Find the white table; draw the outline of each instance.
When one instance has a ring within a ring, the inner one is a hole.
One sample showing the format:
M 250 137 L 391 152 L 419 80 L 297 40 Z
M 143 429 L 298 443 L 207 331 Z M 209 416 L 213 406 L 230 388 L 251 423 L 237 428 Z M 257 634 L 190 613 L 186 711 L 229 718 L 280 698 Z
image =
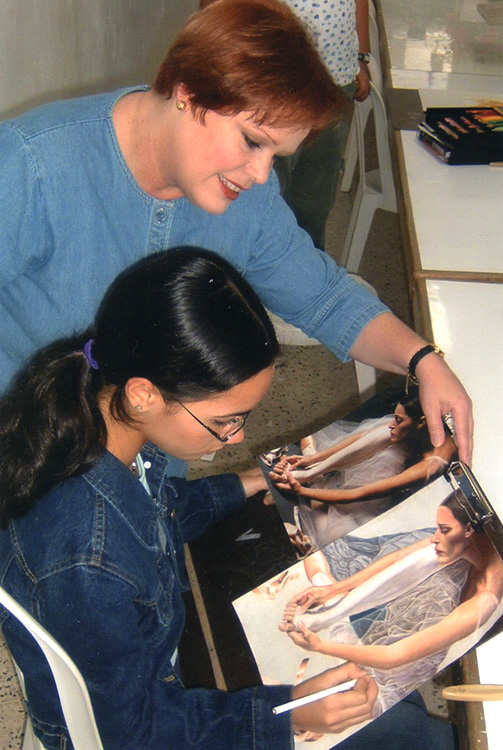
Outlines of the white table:
M 447 273 L 468 272 L 482 274 L 503 273 L 503 168 L 486 166 L 450 166 L 435 158 L 418 140 L 415 132 L 402 130 L 398 134 L 403 152 L 406 187 L 410 204 L 412 208 L 417 251 L 413 257 L 414 270 Z
M 474 472 L 499 516 L 503 518 L 503 493 L 502 489 L 503 463 L 503 284 L 494 284 L 433 279 L 426 281 L 426 291 L 434 339 L 446 353 L 449 362 L 467 388 L 473 400 L 475 423 L 475 442 L 473 464 Z
M 446 353 L 450 362 L 468 389 L 473 400 L 476 428 L 473 466 L 474 472 L 498 515 L 503 518 L 502 466 L 503 438 L 503 285 L 449 280 L 426 280 L 426 293 L 432 324 L 434 339 Z M 502 667 L 503 662 L 503 632 L 476 650 L 481 683 L 503 683 Z M 502 702 L 485 702 L 484 709 L 489 750 L 501 750 Z
M 476 421 L 474 471 L 498 514 L 503 517 L 503 320 L 503 169 L 485 166 L 453 167 L 439 162 L 417 142 L 415 131 L 394 131 L 398 169 L 401 219 L 410 255 L 409 262 L 417 327 L 427 336 L 431 336 L 447 354 L 449 362 L 465 384 L 473 400 Z M 478 0 L 377 0 L 386 78 L 391 89 L 418 89 L 423 106 L 462 106 L 479 103 L 501 102 L 503 95 L 503 25 L 489 25 L 477 10 Z M 503 633 L 476 649 L 480 682 L 503 683 Z M 489 750 L 501 750 L 502 702 L 487 702 L 483 704 Z M 476 736 L 472 747 L 483 747 L 485 738 Z

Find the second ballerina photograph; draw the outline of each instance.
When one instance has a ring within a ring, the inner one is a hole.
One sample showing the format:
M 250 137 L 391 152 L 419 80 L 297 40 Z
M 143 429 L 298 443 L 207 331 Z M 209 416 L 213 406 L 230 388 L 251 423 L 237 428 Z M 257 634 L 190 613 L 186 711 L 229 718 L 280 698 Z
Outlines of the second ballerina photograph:
M 472 648 L 500 620 L 503 610 L 503 564 L 500 550 L 494 546 L 491 528 L 502 527 L 485 496 L 482 507 L 473 495 L 456 463 L 448 474 L 438 477 L 392 509 L 323 547 L 233 602 L 264 684 L 302 681 L 329 668 L 351 662 L 368 672 L 379 688 L 372 718 L 377 717 Z M 296 746 L 326 750 L 362 727 L 361 723 L 341 733 L 337 738 L 309 733 L 298 735 Z

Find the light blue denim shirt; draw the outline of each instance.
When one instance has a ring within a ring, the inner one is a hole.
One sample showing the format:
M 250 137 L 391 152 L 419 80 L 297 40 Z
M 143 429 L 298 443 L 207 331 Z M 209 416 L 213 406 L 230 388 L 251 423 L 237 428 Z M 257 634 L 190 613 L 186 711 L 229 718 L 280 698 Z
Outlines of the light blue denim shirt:
M 280 196 L 274 171 L 266 184 L 246 191 L 221 215 L 211 215 L 195 207 L 185 198 L 169 201 L 157 200 L 140 189 L 125 163 L 117 142 L 111 116 L 115 101 L 138 87 L 112 93 L 53 103 L 0 125 L 0 324 L 0 390 L 4 389 L 20 365 L 37 349 L 55 339 L 84 330 L 92 324 L 99 302 L 112 280 L 129 265 L 148 254 L 179 245 L 195 245 L 214 250 L 229 260 L 249 281 L 269 309 L 321 341 L 343 361 L 363 328 L 376 316 L 387 309 L 373 295 L 349 278 L 326 254 L 316 250 Z
M 9 529 L 0 531 L 0 583 L 57 639 L 75 661 L 86 682 L 105 750 L 207 750 L 227 747 L 237 750 L 286 750 L 294 746 L 290 715 L 274 716 L 271 708 L 291 699 L 290 686 L 260 686 L 229 693 L 207 689 L 184 689 L 173 659 L 184 625 L 184 609 L 181 593 L 187 587 L 183 543 L 197 538 L 211 525 L 243 507 L 246 498 L 238 476 L 226 475 L 189 482 L 167 476 L 167 460 L 151 445 L 142 452 L 151 496 L 122 463 L 108 453 L 92 468 L 79 477 L 62 482 L 40 499 L 26 516 L 9 522 Z M 71 749 L 51 674 L 44 657 L 23 627 L 0 607 L 0 621 L 8 644 L 25 677 L 29 709 L 36 732 L 48 750 Z

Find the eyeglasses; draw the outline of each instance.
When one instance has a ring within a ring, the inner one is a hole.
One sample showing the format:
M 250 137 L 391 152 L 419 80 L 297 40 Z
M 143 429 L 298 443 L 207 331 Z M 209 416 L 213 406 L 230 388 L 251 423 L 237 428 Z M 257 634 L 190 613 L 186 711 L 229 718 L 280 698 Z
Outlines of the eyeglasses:
M 176 400 L 179 405 L 208 432 L 221 443 L 226 443 L 235 435 L 243 429 L 246 421 L 250 414 L 250 412 L 234 417 L 226 421 L 229 423 L 230 427 L 223 430 L 224 435 L 221 435 L 205 424 L 182 403 L 180 401 Z

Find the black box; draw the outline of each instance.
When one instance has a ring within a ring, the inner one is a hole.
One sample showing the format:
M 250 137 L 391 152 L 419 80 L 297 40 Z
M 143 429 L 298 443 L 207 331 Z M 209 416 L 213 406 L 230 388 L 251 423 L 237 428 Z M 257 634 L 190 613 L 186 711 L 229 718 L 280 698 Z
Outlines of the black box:
M 503 108 L 474 106 L 459 108 L 454 107 L 444 108 L 428 108 L 423 122 L 418 125 L 418 137 L 426 145 L 443 161 L 452 165 L 489 164 L 496 162 L 503 162 Z

